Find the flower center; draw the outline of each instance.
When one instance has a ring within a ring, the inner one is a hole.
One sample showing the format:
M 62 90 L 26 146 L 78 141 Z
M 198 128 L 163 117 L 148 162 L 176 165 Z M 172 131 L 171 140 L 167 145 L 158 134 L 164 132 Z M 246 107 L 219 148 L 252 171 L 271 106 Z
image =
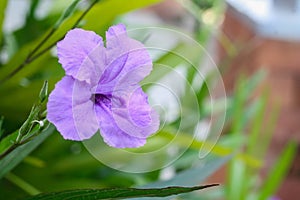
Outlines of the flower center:
M 93 97 L 95 104 L 101 106 L 105 105 L 105 106 L 110 108 L 111 106 L 111 99 L 112 95 L 98 94 L 94 94 Z

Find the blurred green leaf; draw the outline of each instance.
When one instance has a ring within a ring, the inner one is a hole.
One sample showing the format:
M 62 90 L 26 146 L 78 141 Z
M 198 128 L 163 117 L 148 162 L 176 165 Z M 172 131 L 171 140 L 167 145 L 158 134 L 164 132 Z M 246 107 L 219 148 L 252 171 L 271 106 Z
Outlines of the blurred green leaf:
M 36 195 L 40 193 L 41 192 L 34 187 L 19 177 L 12 173 L 7 173 L 5 176 L 5 178 L 16 185 L 21 188 L 29 194 L 32 195 Z
M 217 183 L 212 185 L 208 185 L 192 187 L 171 187 L 155 189 L 147 189 L 125 188 L 99 189 L 83 189 L 73 190 L 43 194 L 38 195 L 27 199 L 30 200 L 49 200 L 56 199 L 54 200 L 72 199 L 77 200 L 75 199 L 81 200 L 104 199 L 122 199 L 127 198 L 150 197 L 165 197 L 167 196 L 190 192 L 197 190 L 201 190 L 210 187 L 217 186 Z
M 191 168 L 186 170 L 179 173 L 169 180 L 163 181 L 159 181 L 142 186 L 141 188 L 149 188 L 154 187 L 154 188 L 178 185 L 181 186 L 191 186 L 202 182 L 206 179 L 222 166 L 230 159 L 230 156 L 224 157 L 210 156 L 212 157 L 207 158 L 204 160 L 199 160 L 197 165 Z
M 243 189 L 242 191 L 243 184 L 240 183 L 243 183 L 245 172 L 246 167 L 244 163 L 239 160 L 235 158 L 233 158 L 230 163 L 230 168 L 228 176 L 229 176 L 229 180 L 230 180 L 226 186 L 228 188 L 227 192 L 227 198 L 231 200 L 241 200 L 241 196 Z
M 172 141 L 182 147 L 187 147 L 187 145 L 190 149 L 199 150 L 202 148 L 205 150 L 211 150 L 211 153 L 218 156 L 228 156 L 236 151 L 236 149 L 232 148 L 232 142 L 236 143 L 240 143 L 244 139 L 241 137 L 235 137 L 228 145 L 228 142 L 229 138 L 227 141 L 227 145 L 222 145 L 222 141 L 218 141 L 220 142 L 216 144 L 213 144 L 207 141 L 201 141 L 196 139 L 191 135 L 184 133 L 178 133 L 175 135 L 170 132 L 166 130 L 162 130 L 160 134 L 158 134 L 159 137 L 166 138 L 170 141 Z M 238 153 L 236 156 L 237 159 L 242 161 L 246 163 L 248 165 L 254 168 L 260 167 L 262 164 L 260 160 L 256 158 L 246 154 L 242 153 Z
M 264 133 L 260 139 L 262 144 L 264 144 L 265 145 L 259 146 L 261 147 L 256 150 L 259 152 L 260 152 L 260 157 L 263 158 L 264 158 L 268 151 L 268 148 L 270 143 L 272 139 L 273 134 L 275 131 L 280 111 L 280 106 L 278 105 L 274 105 L 276 106 L 272 107 L 272 113 L 269 115 L 271 115 L 267 122 L 265 123 L 263 127 L 264 129 Z
M 239 133 L 242 131 L 246 124 L 248 120 L 247 119 L 247 115 L 245 115 L 245 111 L 244 109 L 248 100 L 253 94 L 258 85 L 262 81 L 265 76 L 265 71 L 261 70 L 260 70 L 248 79 L 247 78 L 246 80 L 244 76 L 241 76 L 237 84 L 237 88 L 235 90 L 235 95 L 233 99 L 232 105 L 232 122 L 233 120 L 232 129 L 232 133 Z
M 2 28 L 4 19 L 5 18 L 5 14 L 6 6 L 8 1 L 6 0 L 1 0 L 0 3 L 0 47 L 2 43 L 2 36 L 3 32 Z
M 296 153 L 297 147 L 297 143 L 293 141 L 294 142 L 290 142 L 284 150 L 279 157 L 279 158 L 275 164 L 272 168 L 270 173 L 269 173 L 267 178 L 262 187 L 262 189 L 258 199 L 263 200 L 267 199 L 273 195 L 281 182 L 284 178 L 287 173 L 291 163 Z
M 154 82 L 161 79 L 162 78 L 166 75 L 174 70 L 174 68 L 184 63 L 193 73 L 192 75 L 194 75 L 198 65 L 197 64 L 199 61 L 199 56 L 201 53 L 202 49 L 198 46 L 194 44 L 184 43 L 180 42 L 173 48 L 166 53 L 164 54 L 156 60 L 154 60 L 154 63 L 153 70 L 150 75 L 145 78 L 146 79 L 141 82 Z
M 159 2 L 163 0 L 138 0 L 140 1 L 133 0 L 129 0 L 125 1 L 121 0 L 109 0 L 107 1 L 103 1 L 98 3 L 88 14 L 85 18 L 86 22 L 83 26 L 84 28 L 92 30 L 102 30 L 102 31 L 107 29 L 107 26 L 111 25 L 112 21 L 116 18 L 115 17 L 123 13 L 154 4 Z M 98 20 L 100 16 L 101 20 Z
M 40 144 L 51 134 L 54 132 L 55 128 L 54 126 L 50 125 L 47 129 L 43 131 L 31 141 L 25 144 L 20 146 L 6 156 L 2 159 L 0 161 L 0 178 L 1 178 L 7 173 L 11 170 L 18 164 L 28 155 Z
M 240 135 L 243 133 L 248 131 L 247 127 L 250 123 L 250 134 L 247 138 L 247 142 L 240 143 L 234 147 L 236 151 L 243 152 L 238 154 L 244 154 L 261 162 L 256 168 L 250 165 L 246 165 L 239 160 L 237 156 L 234 157 L 229 166 L 226 188 L 226 195 L 228 199 L 237 200 L 243 199 L 251 193 L 249 181 L 252 177 L 256 177 L 259 169 L 262 165 L 261 161 L 262 157 L 260 155 L 262 152 L 257 149 L 264 145 L 258 137 L 263 123 L 263 119 L 266 107 L 266 102 L 267 96 L 265 95 L 257 99 L 253 102 L 249 103 L 250 98 L 259 84 L 265 76 L 265 71 L 259 71 L 251 77 L 246 79 L 246 76 L 241 76 L 239 80 L 233 97 L 231 102 L 228 116 L 232 118 L 232 124 L 231 131 L 233 135 Z M 243 147 L 246 147 L 246 151 L 243 151 Z M 255 152 L 259 154 L 258 156 Z
M 1 141 L 3 134 L 4 130 L 2 129 L 4 117 L 2 117 L 4 116 L 0 117 L 0 141 Z M 0 152 L 1 152 L 1 151 L 0 150 Z
M 76 7 L 80 0 L 74 0 L 72 4 L 66 9 L 58 20 L 55 24 L 53 28 L 56 29 L 61 25 L 63 21 L 73 14 L 76 8 Z
M 267 94 L 265 93 L 256 100 L 252 105 L 256 106 L 251 110 L 253 110 L 251 123 L 251 127 L 249 131 L 248 141 L 245 147 L 245 153 L 259 159 L 263 159 L 264 152 L 263 149 L 268 149 L 264 146 L 268 145 L 269 141 L 265 141 L 260 138 L 264 138 L 260 135 L 266 135 L 273 134 L 267 132 L 262 128 L 265 121 L 264 119 L 265 115 L 267 99 Z M 252 188 L 254 184 L 251 185 L 248 180 L 254 177 L 258 178 L 257 177 L 257 170 L 250 167 L 244 166 L 243 169 L 244 169 L 243 173 L 238 175 L 234 172 L 238 171 L 235 169 L 232 170 L 235 175 L 237 180 L 232 182 L 238 183 L 239 192 L 235 192 L 239 194 L 238 199 L 245 199 L 251 192 Z M 273 124 L 269 126 L 274 126 Z M 238 188 L 234 186 L 233 188 Z

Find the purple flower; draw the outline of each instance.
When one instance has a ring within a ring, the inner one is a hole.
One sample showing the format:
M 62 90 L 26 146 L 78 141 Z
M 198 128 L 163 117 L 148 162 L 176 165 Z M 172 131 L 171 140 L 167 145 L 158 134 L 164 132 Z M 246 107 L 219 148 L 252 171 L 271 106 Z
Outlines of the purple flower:
M 159 126 L 159 116 L 150 106 L 148 102 L 147 96 L 142 90 L 139 83 L 143 78 L 149 74 L 152 69 L 152 62 L 150 57 L 144 46 L 139 42 L 127 36 L 125 25 L 120 24 L 115 26 L 110 27 L 106 34 L 106 47 L 104 47 L 102 38 L 93 32 L 80 29 L 74 29 L 68 32 L 64 39 L 57 44 L 57 48 L 59 61 L 66 72 L 66 76 L 56 84 L 55 88 L 50 95 L 47 107 L 48 114 L 47 115 L 48 120 L 53 123 L 64 138 L 72 140 L 82 140 L 90 138 L 100 129 L 100 133 L 107 144 L 113 147 L 120 148 L 130 148 L 142 146 L 146 143 L 146 138 L 157 131 Z

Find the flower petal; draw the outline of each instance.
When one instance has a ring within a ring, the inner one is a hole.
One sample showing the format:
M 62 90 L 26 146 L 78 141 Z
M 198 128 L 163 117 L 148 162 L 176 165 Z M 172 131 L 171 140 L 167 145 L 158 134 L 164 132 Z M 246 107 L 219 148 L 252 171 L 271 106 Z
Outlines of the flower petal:
M 110 109 L 104 105 L 100 105 L 95 107 L 99 121 L 100 129 L 100 133 L 103 138 L 105 143 L 112 147 L 119 148 L 134 148 L 142 146 L 146 143 L 146 138 L 139 138 L 129 135 L 125 133 L 118 127 L 113 118 Z
M 155 110 L 151 108 L 148 102 L 148 98 L 146 94 L 141 90 L 140 86 L 136 86 L 136 89 L 131 92 L 129 91 L 118 92 L 113 94 L 112 102 L 112 106 L 111 108 L 114 121 L 121 130 L 129 135 L 140 138 L 145 138 L 149 136 L 157 131 L 159 127 L 159 116 Z
M 98 130 L 98 123 L 94 111 L 93 106 L 93 102 L 89 98 L 91 94 L 87 88 L 86 83 L 77 81 L 70 76 L 66 76 L 56 84 L 55 88 L 50 95 L 47 106 L 47 118 L 50 122 L 54 124 L 58 130 L 65 139 L 76 140 L 81 140 L 89 138 Z M 79 96 L 77 91 L 81 91 Z
M 136 70 L 140 68 L 143 68 L 144 73 L 139 75 L 135 77 L 136 83 L 140 81 L 149 74 L 152 69 L 152 62 L 151 58 L 144 45 L 138 41 L 128 37 L 127 35 L 125 26 L 121 24 L 112 27 L 106 32 L 106 63 L 107 67 L 102 76 L 100 80 L 100 84 L 102 84 L 103 91 L 109 91 L 109 89 L 114 87 L 115 83 L 121 78 L 125 76 L 128 73 Z
M 77 80 L 86 82 L 92 86 L 96 86 L 98 83 L 103 72 L 105 68 L 105 48 L 102 46 L 96 46 L 86 57 L 78 70 L 76 77 Z
M 62 41 L 58 42 L 57 47 L 57 49 L 59 61 L 62 65 L 66 72 L 66 74 L 72 76 L 73 78 L 77 78 L 77 74 L 80 67 L 83 62 L 90 52 L 97 46 L 102 46 L 103 48 L 103 43 L 102 38 L 93 32 L 91 31 L 86 31 L 82 29 L 77 28 L 68 32 L 65 37 Z

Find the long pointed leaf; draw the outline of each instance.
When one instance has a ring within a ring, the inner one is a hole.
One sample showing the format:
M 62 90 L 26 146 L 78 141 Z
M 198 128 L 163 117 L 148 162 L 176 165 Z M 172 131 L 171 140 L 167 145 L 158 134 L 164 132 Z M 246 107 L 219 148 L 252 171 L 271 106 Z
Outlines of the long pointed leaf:
M 28 199 L 29 200 L 61 200 L 68 199 L 79 200 L 110 199 L 122 199 L 127 198 L 150 197 L 165 197 L 167 196 L 190 192 L 197 190 L 201 190 L 210 187 L 217 186 L 217 184 L 211 184 L 213 185 L 208 185 L 192 187 L 171 187 L 155 189 L 147 189 L 125 188 L 121 188 L 99 189 L 84 189 L 72 190 L 43 194 L 41 194 Z

